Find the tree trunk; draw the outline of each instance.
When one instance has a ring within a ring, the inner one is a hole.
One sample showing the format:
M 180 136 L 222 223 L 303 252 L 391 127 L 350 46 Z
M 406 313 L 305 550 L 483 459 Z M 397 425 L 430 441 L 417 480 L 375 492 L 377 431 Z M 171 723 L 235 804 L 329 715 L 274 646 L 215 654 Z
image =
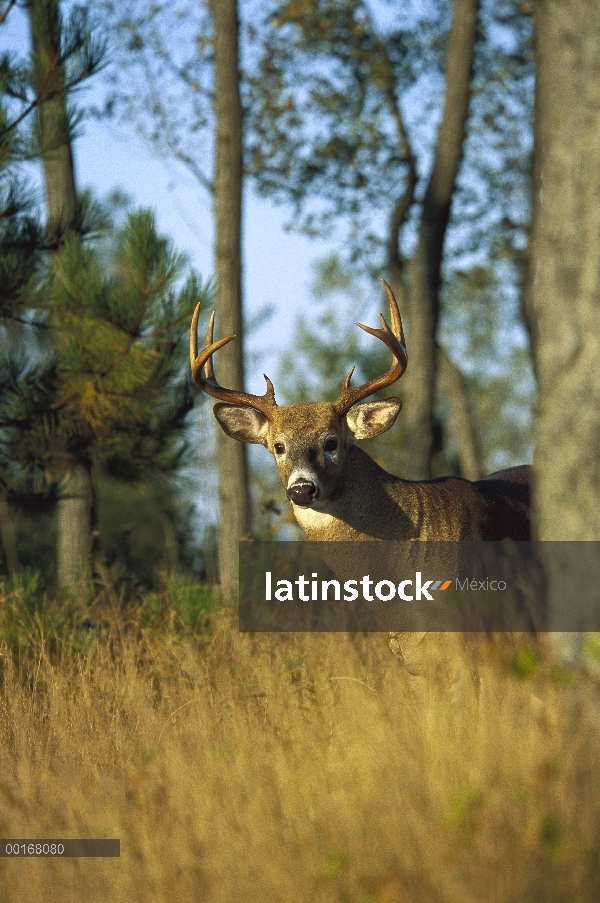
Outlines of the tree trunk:
M 219 352 L 217 363 L 220 382 L 230 388 L 244 389 L 241 257 L 242 185 L 242 111 L 239 87 L 238 52 L 238 21 L 236 0 L 213 0 L 211 7 L 214 24 L 215 92 L 216 121 L 214 206 L 216 226 L 217 338 L 233 334 L 238 338 Z M 218 538 L 218 551 L 221 587 L 227 599 L 234 594 L 237 584 L 239 538 L 248 535 L 250 527 L 250 508 L 245 445 L 230 438 L 218 429 L 217 450 L 219 474 L 220 520 Z
M 177 538 L 176 532 L 171 518 L 165 511 L 160 517 L 165 543 L 165 555 L 168 565 L 170 577 L 178 575 L 181 571 Z
M 595 0 L 537 0 L 535 7 L 535 58 L 537 70 L 534 127 L 533 217 L 528 295 L 535 326 L 534 345 L 539 392 L 536 432 L 534 503 L 535 534 L 539 540 L 600 540 L 600 51 L 600 4 Z M 569 601 L 567 588 L 576 578 L 581 592 L 596 594 L 600 576 L 589 557 L 591 572 L 576 574 L 585 558 L 567 546 L 568 555 L 548 555 L 547 568 L 551 610 Z
M 408 268 L 408 283 L 403 294 L 407 307 L 409 364 L 402 384 L 403 410 L 403 441 L 400 457 L 400 474 L 407 479 L 424 479 L 431 475 L 432 432 L 436 368 L 436 336 L 439 311 L 439 292 L 444 241 L 457 174 L 463 151 L 469 102 L 478 5 L 478 0 L 454 0 L 453 18 L 449 36 L 446 63 L 446 85 L 443 114 L 439 130 L 433 169 L 425 196 L 419 229 L 417 248 Z
M 32 0 L 29 9 L 33 53 L 37 72 L 37 87 L 40 93 L 51 95 L 38 109 L 38 116 L 44 173 L 49 227 L 54 236 L 64 233 L 71 225 L 75 217 L 77 202 L 72 150 L 67 127 L 67 103 L 64 70 L 60 62 L 60 44 L 61 24 L 58 0 Z
M 57 540 L 58 562 L 58 582 L 60 587 L 81 587 L 85 579 L 90 549 L 91 533 L 90 529 L 92 504 L 91 480 L 89 470 L 82 464 L 73 464 L 60 481 L 57 506 L 58 512 L 58 535 Z
M 0 534 L 7 564 L 8 576 L 12 581 L 16 577 L 19 571 L 19 564 L 15 530 L 13 518 L 6 490 L 0 489 Z
M 475 481 L 481 478 L 482 474 L 475 430 L 464 377 L 459 368 L 449 359 L 441 346 L 438 350 L 438 360 L 437 364 L 443 387 L 447 396 L 452 422 L 452 429 L 458 445 L 461 476 L 471 481 Z
M 539 388 L 539 407 L 535 463 L 537 475 L 535 502 L 537 536 L 544 540 L 600 540 L 600 168 L 600 5 L 594 0 L 574 0 L 566 5 L 558 0 L 538 0 L 535 13 L 537 82 L 536 86 L 533 220 L 531 246 L 532 259 L 530 296 L 536 324 L 535 348 Z
M 44 86 L 54 94 L 41 105 L 38 112 L 49 229 L 51 234 L 58 240 L 74 223 L 77 207 L 74 167 L 71 144 L 67 127 L 67 101 L 64 83 L 64 72 L 60 62 L 60 34 L 61 26 L 58 0 L 33 0 L 29 8 L 33 52 L 40 89 Z M 57 562 L 59 586 L 80 585 L 86 572 L 91 543 L 92 482 L 89 467 L 81 464 L 71 463 L 59 484 Z

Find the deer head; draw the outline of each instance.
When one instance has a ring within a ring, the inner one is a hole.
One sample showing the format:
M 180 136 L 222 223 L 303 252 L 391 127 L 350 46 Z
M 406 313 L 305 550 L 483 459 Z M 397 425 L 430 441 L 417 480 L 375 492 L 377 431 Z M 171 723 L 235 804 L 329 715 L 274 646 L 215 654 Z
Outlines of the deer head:
M 356 404 L 373 393 L 392 384 L 401 377 L 407 367 L 407 354 L 400 315 L 391 287 L 382 280 L 389 299 L 391 329 L 381 315 L 382 329 L 374 329 L 359 323 L 360 328 L 383 341 L 393 354 L 392 365 L 388 372 L 358 387 L 350 387 L 353 367 L 344 379 L 339 397 L 335 403 L 304 403 L 280 406 L 276 404 L 273 384 L 266 375 L 267 391 L 262 397 L 225 388 L 216 382 L 212 360 L 214 353 L 236 337 L 232 336 L 213 342 L 214 311 L 210 319 L 204 349 L 198 354 L 197 327 L 200 305 L 196 307 L 191 326 L 190 355 L 193 380 L 199 388 L 219 400 L 214 409 L 215 416 L 225 433 L 238 441 L 262 444 L 273 454 L 284 487 L 290 500 L 296 506 L 319 508 L 340 496 L 344 489 L 347 455 L 355 439 L 371 438 L 390 429 L 401 408 L 401 399 L 395 398 Z

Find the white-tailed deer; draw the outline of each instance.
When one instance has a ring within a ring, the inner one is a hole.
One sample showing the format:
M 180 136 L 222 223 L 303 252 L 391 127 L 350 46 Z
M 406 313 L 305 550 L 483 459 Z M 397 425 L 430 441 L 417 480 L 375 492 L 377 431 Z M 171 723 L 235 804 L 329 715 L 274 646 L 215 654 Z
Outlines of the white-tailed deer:
M 273 455 L 297 520 L 309 541 L 414 540 L 530 540 L 529 487 L 529 467 L 520 465 L 472 482 L 451 476 L 413 483 L 387 473 L 361 449 L 354 445 L 354 440 L 370 438 L 391 428 L 400 410 L 402 401 L 394 397 L 354 406 L 360 401 L 397 381 L 405 371 L 408 360 L 400 314 L 391 288 L 384 282 L 390 305 L 391 329 L 381 315 L 382 329 L 375 329 L 359 324 L 360 328 L 382 340 L 393 354 L 391 370 L 359 387 L 350 387 L 352 369 L 346 377 L 336 403 L 305 403 L 277 406 L 273 386 L 266 375 L 267 391 L 262 397 L 221 387 L 216 381 L 211 356 L 236 336 L 213 342 L 214 312 L 210 320 L 204 349 L 198 354 L 197 325 L 200 305 L 196 308 L 191 327 L 190 355 L 193 379 L 199 388 L 219 400 L 213 411 L 224 432 L 238 441 L 263 444 Z
M 356 405 L 368 396 L 394 383 L 405 371 L 408 360 L 400 315 L 391 287 L 384 281 L 390 305 L 391 329 L 381 315 L 382 329 L 375 329 L 359 324 L 360 328 L 382 340 L 392 353 L 392 366 L 387 373 L 359 387 L 350 387 L 352 369 L 347 375 L 336 403 L 305 403 L 277 406 L 272 382 L 265 375 L 267 390 L 263 397 L 221 387 L 215 377 L 211 356 L 236 336 L 213 341 L 214 312 L 209 321 L 205 348 L 198 354 L 197 328 L 199 304 L 192 320 L 190 350 L 192 377 L 199 388 L 220 401 L 213 409 L 222 430 L 238 441 L 263 444 L 273 455 L 296 518 L 309 542 L 388 540 L 500 541 L 530 539 L 529 466 L 514 467 L 473 482 L 451 476 L 413 483 L 387 473 L 353 441 L 376 436 L 391 428 L 402 406 L 398 397 Z M 427 681 L 427 674 L 439 673 L 441 656 L 448 683 L 456 687 L 471 686 L 471 657 L 463 658 L 463 639 L 458 634 L 390 633 L 390 648 L 401 658 L 410 673 Z M 466 699 L 462 689 L 458 690 L 460 700 Z

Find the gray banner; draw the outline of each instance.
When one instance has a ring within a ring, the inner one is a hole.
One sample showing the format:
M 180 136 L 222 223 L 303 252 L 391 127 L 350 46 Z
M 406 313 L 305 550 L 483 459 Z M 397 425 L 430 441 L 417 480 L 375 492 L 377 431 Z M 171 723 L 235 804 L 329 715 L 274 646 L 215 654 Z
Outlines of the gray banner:
M 600 630 L 600 543 L 474 542 L 368 542 L 364 543 L 244 542 L 240 544 L 240 631 L 393 631 L 397 632 L 428 631 L 543 631 L 584 632 Z
M 0 839 L 0 858 L 56 858 L 89 857 L 115 858 L 120 857 L 120 839 Z

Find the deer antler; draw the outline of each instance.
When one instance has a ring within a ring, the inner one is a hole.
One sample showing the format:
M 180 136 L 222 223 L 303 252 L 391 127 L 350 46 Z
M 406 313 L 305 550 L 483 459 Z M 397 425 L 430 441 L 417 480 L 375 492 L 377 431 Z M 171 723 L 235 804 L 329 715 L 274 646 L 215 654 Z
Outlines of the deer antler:
M 190 340 L 190 360 L 193 380 L 198 387 L 211 396 L 223 401 L 256 409 L 270 419 L 276 406 L 274 388 L 266 374 L 267 390 L 264 396 L 258 396 L 240 391 L 232 390 L 220 386 L 216 380 L 211 356 L 219 349 L 233 340 L 235 334 L 213 343 L 213 333 L 215 312 L 211 314 L 207 331 L 205 349 L 198 355 L 197 325 L 201 304 L 196 306 L 191 325 Z M 205 366 L 206 376 L 201 372 Z
M 392 353 L 393 357 L 392 367 L 387 373 L 371 380 L 362 386 L 350 387 L 350 381 L 354 370 L 354 366 L 349 372 L 343 382 L 340 395 L 334 406 L 337 412 L 341 416 L 346 413 L 356 403 L 377 391 L 390 385 L 402 376 L 408 363 L 408 359 L 401 319 L 396 300 L 390 287 L 386 281 L 382 279 L 390 304 L 391 330 L 384 318 L 380 313 L 382 329 L 376 329 L 357 323 L 360 328 L 383 341 Z

